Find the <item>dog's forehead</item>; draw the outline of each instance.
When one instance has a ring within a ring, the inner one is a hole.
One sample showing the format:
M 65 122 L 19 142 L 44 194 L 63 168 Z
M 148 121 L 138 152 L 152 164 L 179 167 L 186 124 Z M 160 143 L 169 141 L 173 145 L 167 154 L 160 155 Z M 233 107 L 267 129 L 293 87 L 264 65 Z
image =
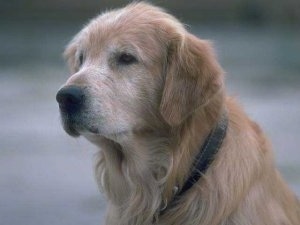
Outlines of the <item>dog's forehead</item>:
M 141 27 L 145 27 L 145 24 L 149 28 L 151 27 L 151 23 L 149 21 L 143 22 L 140 18 L 139 20 L 132 15 L 129 10 L 124 9 L 108 12 L 93 19 L 87 26 L 84 33 L 88 38 L 90 43 L 97 42 L 102 41 L 100 42 L 112 40 L 116 38 L 120 40 L 123 38 L 126 39 L 129 35 L 131 39 L 136 38 L 145 34 L 145 30 L 143 31 Z M 147 29 L 147 36 L 151 35 L 151 29 Z M 147 20 L 145 17 L 143 20 Z
M 91 43 L 108 40 L 112 40 L 117 37 L 118 40 L 127 39 L 138 41 L 137 39 L 143 40 L 144 43 L 146 40 L 153 39 L 154 36 L 157 36 L 157 32 L 164 29 L 168 26 L 176 27 L 176 30 L 184 30 L 183 26 L 172 16 L 165 12 L 161 9 L 157 7 L 146 4 L 140 3 L 134 3 L 126 7 L 111 11 L 106 12 L 100 15 L 95 18 L 88 24 L 84 30 L 85 35 L 88 36 L 88 42 Z

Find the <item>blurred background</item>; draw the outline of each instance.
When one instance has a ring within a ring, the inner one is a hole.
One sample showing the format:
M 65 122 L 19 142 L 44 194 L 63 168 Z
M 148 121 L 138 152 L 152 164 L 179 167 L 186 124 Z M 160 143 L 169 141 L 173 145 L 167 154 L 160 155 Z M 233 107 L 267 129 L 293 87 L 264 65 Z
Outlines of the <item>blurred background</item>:
M 96 225 L 103 224 L 103 215 L 105 211 L 105 200 L 98 191 L 93 175 L 93 160 L 96 148 L 82 138 L 76 139 L 67 136 L 61 128 L 58 109 L 55 99 L 56 92 L 69 75 L 61 56 L 64 47 L 68 42 L 90 19 L 104 10 L 126 5 L 130 1 L 106 0 L 12 0 L 8 1 L 0 0 L 0 157 L 0 225 L 24 225 L 83 224 Z M 250 116 L 261 124 L 273 144 L 277 164 L 292 189 L 300 196 L 300 28 L 300 0 L 197 0 L 160 0 L 151 2 L 166 8 L 188 26 L 189 30 L 202 38 L 213 40 L 221 64 L 226 72 L 226 81 L 229 92 L 238 98 Z

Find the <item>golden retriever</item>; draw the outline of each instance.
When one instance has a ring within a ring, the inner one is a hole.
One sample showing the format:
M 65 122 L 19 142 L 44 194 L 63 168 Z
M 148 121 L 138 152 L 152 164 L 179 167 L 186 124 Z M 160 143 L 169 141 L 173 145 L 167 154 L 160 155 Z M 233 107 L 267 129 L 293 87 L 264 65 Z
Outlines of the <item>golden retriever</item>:
M 64 128 L 69 135 L 76 136 L 82 135 L 101 148 L 95 169 L 97 181 L 109 200 L 106 225 L 296 225 L 300 225 L 300 209 L 298 200 L 287 186 L 274 166 L 270 144 L 257 124 L 250 120 L 234 100 L 226 95 L 223 79 L 223 72 L 215 57 L 209 42 L 199 39 L 187 31 L 179 21 L 163 10 L 147 3 L 131 3 L 124 8 L 104 13 L 94 19 L 77 34 L 67 47 L 64 54 L 68 62 L 72 74 L 57 95 Z M 199 180 L 182 195 L 177 195 L 190 175 L 191 169 L 203 143 L 224 114 L 228 117 L 227 130 L 223 141 L 208 168 Z

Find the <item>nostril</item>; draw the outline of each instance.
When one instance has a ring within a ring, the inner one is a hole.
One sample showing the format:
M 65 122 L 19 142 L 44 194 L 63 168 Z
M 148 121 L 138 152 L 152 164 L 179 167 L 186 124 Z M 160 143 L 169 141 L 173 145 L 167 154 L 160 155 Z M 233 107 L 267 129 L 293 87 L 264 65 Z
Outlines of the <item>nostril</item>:
M 66 86 L 59 90 L 56 96 L 56 99 L 59 104 L 60 108 L 66 110 L 70 111 L 71 110 L 77 109 L 82 105 L 84 97 L 83 89 L 77 86 Z

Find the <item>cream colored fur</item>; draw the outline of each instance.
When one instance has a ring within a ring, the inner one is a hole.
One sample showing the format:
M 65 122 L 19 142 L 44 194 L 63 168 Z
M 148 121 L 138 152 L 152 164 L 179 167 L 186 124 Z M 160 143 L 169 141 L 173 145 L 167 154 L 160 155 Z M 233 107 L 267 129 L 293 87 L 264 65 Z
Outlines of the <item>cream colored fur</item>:
M 85 87 L 88 93 L 87 107 L 82 114 L 78 124 L 72 124 L 80 133 L 100 148 L 96 168 L 97 181 L 107 197 L 108 207 L 106 225 L 291 225 L 300 225 L 300 207 L 295 195 L 291 192 L 275 168 L 269 143 L 257 124 L 251 121 L 233 99 L 227 97 L 223 81 L 223 72 L 214 55 L 209 42 L 198 38 L 189 33 L 179 21 L 159 8 L 143 3 L 133 3 L 126 7 L 118 10 L 107 12 L 95 18 L 71 41 L 65 52 L 72 74 L 65 85 L 75 85 Z M 194 159 L 205 139 L 218 120 L 223 111 L 227 111 L 229 118 L 229 125 L 225 139 L 215 159 L 203 177 L 187 192 L 176 201 L 174 199 L 174 187 L 181 188 L 188 176 Z M 137 57 L 137 62 L 131 65 L 120 65 L 116 62 L 115 53 L 126 51 Z M 79 65 L 79 54 L 84 54 L 83 64 Z M 160 214 L 161 209 L 166 207 L 165 213 Z

